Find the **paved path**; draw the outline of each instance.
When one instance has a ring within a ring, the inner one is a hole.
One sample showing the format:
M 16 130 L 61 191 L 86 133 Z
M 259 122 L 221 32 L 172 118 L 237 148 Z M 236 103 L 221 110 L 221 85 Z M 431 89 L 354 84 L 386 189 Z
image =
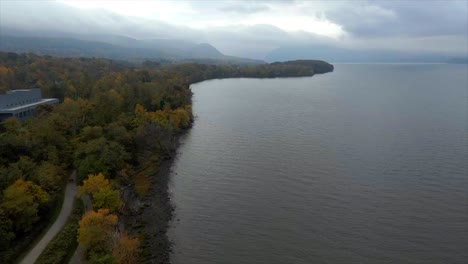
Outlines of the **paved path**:
M 62 229 L 66 223 L 71 213 L 73 208 L 73 204 L 77 194 L 76 177 L 76 171 L 73 171 L 70 176 L 73 180 L 68 182 L 65 190 L 64 199 L 60 213 L 53 225 L 49 229 L 45 235 L 42 238 L 34 247 L 23 259 L 20 263 L 23 264 L 31 264 L 35 262 L 45 248 L 50 242 Z
M 74 253 L 69 262 L 69 264 L 79 264 L 84 262 L 83 259 L 85 251 L 85 249 L 80 245 L 78 245 L 78 246 Z M 85 194 L 84 193 L 81 197 L 82 200 L 84 204 L 85 210 L 85 212 L 92 210 L 92 205 L 91 200 L 89 196 Z

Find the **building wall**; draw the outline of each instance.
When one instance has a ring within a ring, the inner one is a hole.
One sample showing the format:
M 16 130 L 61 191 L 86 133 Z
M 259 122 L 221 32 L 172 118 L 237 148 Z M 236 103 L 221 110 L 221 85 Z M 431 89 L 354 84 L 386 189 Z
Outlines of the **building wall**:
M 54 104 L 58 103 L 58 99 L 54 98 L 42 99 L 41 93 L 41 89 L 35 88 L 37 89 L 19 90 L 14 90 L 10 91 L 5 94 L 0 94 L 0 122 L 10 117 L 15 117 L 21 120 L 34 116 L 36 112 L 36 108 L 40 105 L 50 104 Z
M 38 88 L 33 88 L 35 89 L 20 90 L 16 90 L 8 91 L 7 93 L 3 94 L 0 95 L 0 109 L 7 109 L 33 103 L 35 102 L 39 102 L 42 98 L 41 90 Z

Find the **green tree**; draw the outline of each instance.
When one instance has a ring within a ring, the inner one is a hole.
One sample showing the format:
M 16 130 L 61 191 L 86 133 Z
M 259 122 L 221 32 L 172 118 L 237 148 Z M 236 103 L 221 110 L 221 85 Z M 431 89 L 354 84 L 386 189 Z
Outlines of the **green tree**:
M 105 137 L 101 137 L 84 142 L 78 144 L 75 153 L 75 164 L 79 169 L 80 178 L 89 174 L 93 174 L 101 172 L 109 176 L 113 175 L 123 167 L 125 166 L 130 157 L 129 153 L 125 149 L 122 145 L 114 141 L 108 141 Z
M 11 221 L 3 210 L 4 209 L 0 208 L 0 248 L 7 248 L 10 246 L 10 242 L 15 238 L 15 235 L 13 231 L 13 225 L 12 221 Z
M 37 170 L 37 174 L 34 178 L 37 183 L 45 190 L 50 193 L 51 192 L 56 192 L 60 190 L 61 184 L 66 176 L 65 171 L 60 167 L 51 163 L 47 162 L 43 162 Z
M 110 186 L 106 186 L 97 191 L 93 196 L 93 208 L 96 209 L 103 208 L 107 208 L 111 210 L 111 212 L 115 212 L 122 206 L 122 202 L 120 196 L 120 194 L 118 190 L 113 190 Z
M 37 165 L 30 157 L 26 156 L 21 156 L 19 160 L 15 163 L 10 164 L 10 170 L 16 171 L 21 173 L 20 177 L 30 180 L 33 178 L 37 171 Z

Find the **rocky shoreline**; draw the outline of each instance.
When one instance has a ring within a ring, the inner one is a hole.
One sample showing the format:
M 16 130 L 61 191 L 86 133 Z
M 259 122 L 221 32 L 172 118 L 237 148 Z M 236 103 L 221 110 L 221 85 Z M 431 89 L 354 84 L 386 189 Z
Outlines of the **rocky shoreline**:
M 151 185 L 150 192 L 141 198 L 131 187 L 123 192 L 123 198 L 126 204 L 126 213 L 122 215 L 122 224 L 136 235 L 143 235 L 143 242 L 142 263 L 162 264 L 166 264 L 170 263 L 171 243 L 167 235 L 167 231 L 170 225 L 172 218 L 174 209 L 170 199 L 169 188 L 171 169 L 176 157 L 177 151 L 180 145 L 180 140 L 188 130 L 175 136 L 172 143 L 172 148 L 170 151 L 170 158 L 161 161 L 159 166 L 155 166 L 155 171 L 150 173 Z

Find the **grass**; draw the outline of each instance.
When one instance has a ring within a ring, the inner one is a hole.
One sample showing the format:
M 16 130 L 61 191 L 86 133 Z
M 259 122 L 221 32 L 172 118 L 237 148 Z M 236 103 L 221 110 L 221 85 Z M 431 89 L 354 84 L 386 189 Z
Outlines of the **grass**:
M 70 259 L 73 255 L 78 245 L 77 238 L 77 233 L 79 225 L 80 220 L 84 210 L 83 202 L 79 199 L 75 199 L 72 213 L 68 219 L 64 227 L 54 238 L 47 246 L 39 257 L 35 263 L 38 264 L 53 264 L 68 263 Z

